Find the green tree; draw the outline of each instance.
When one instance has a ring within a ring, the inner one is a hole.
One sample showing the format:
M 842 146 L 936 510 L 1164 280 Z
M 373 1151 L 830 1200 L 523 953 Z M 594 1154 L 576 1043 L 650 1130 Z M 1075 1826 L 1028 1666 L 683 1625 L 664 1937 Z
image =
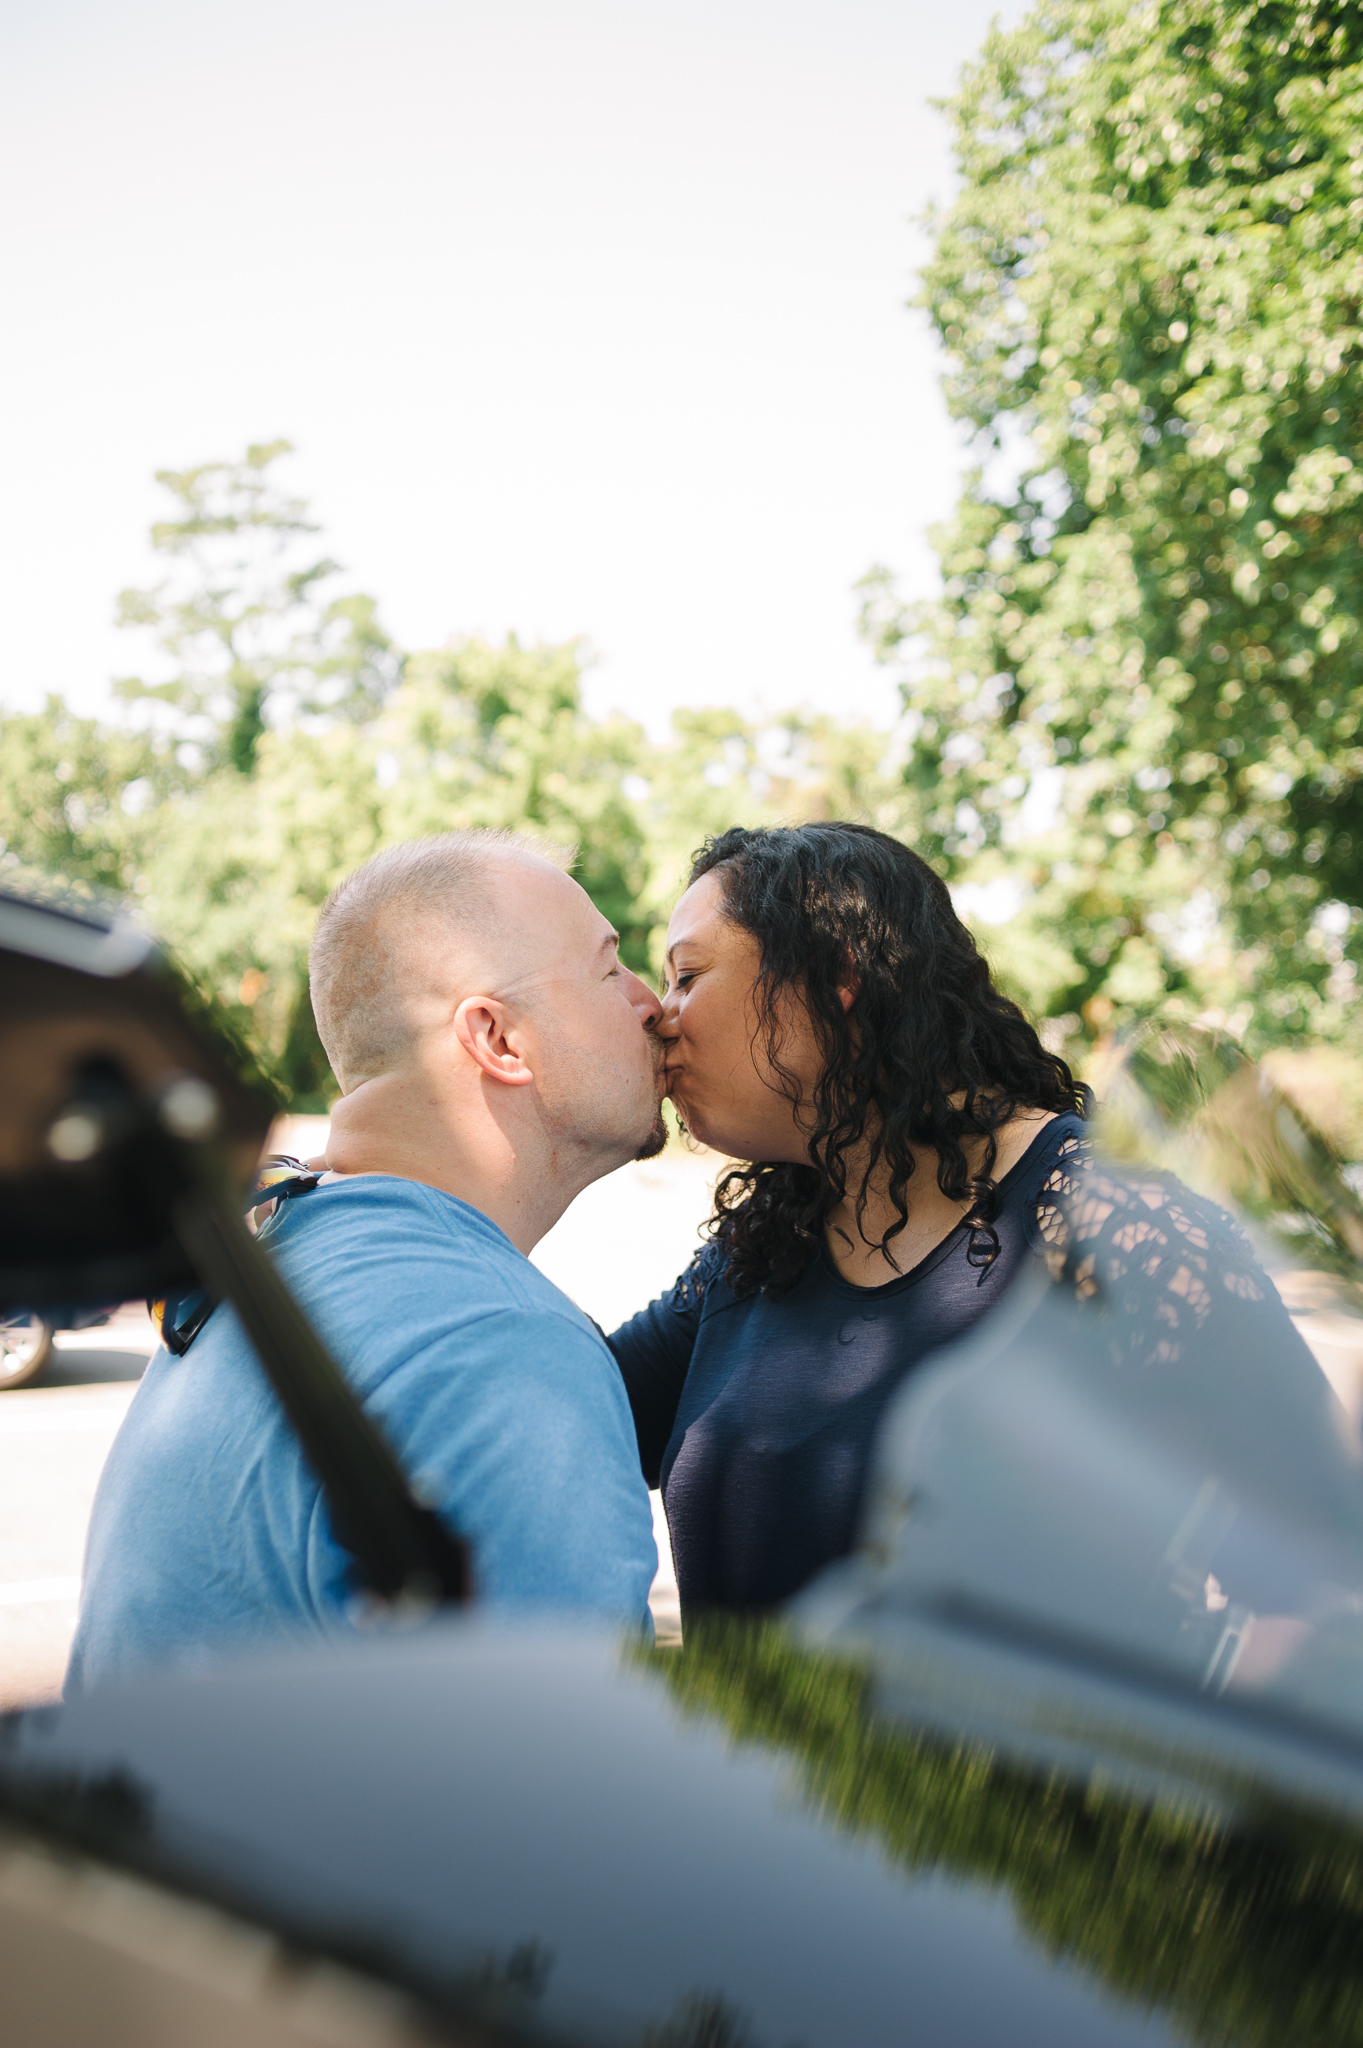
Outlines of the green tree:
M 56 699 L 43 712 L 0 719 L 0 854 L 141 898 L 147 916 L 223 1006 L 300 1108 L 323 1108 L 333 1088 L 308 1003 L 307 950 L 317 909 L 336 880 L 381 847 L 420 834 L 464 827 L 528 829 L 579 848 L 573 873 L 621 932 L 623 956 L 641 972 L 658 969 L 664 925 L 696 845 L 729 825 L 856 813 L 894 824 L 904 798 L 883 734 L 800 716 L 757 727 L 726 710 L 679 713 L 671 743 L 653 748 L 627 719 L 591 717 L 581 700 L 582 649 L 576 643 L 526 647 L 512 637 L 500 646 L 467 639 L 408 657 L 402 683 L 372 719 L 267 728 L 258 737 L 249 776 L 226 761 L 185 781 L 147 736 L 76 718 Z
M 1031 894 L 1012 936 L 1020 971 L 1030 942 L 1045 1008 L 1091 1017 L 1216 1003 L 1266 1038 L 1340 1028 L 1346 1018 L 1363 890 L 1363 594 L 1360 310 L 1363 288 L 1363 12 L 1350 0 L 1042 0 L 1018 29 L 992 34 L 952 104 L 962 191 L 934 226 L 923 297 L 948 353 L 947 402 L 978 440 L 983 463 L 938 542 L 945 586 L 941 602 L 905 610 L 882 573 L 868 583 L 865 627 L 887 658 L 905 662 L 912 755 L 906 779 L 926 840 L 959 879 L 1017 869 Z
M 625 957 L 644 965 L 648 932 L 638 909 L 647 870 L 642 822 L 623 787 L 638 759 L 642 735 L 624 720 L 594 721 L 580 702 L 581 651 L 576 645 L 523 647 L 513 637 L 501 648 L 470 640 L 409 657 L 403 682 L 377 717 L 359 726 L 339 721 L 322 730 L 268 730 L 260 737 L 250 777 L 226 764 L 161 804 L 142 835 L 140 883 L 147 913 L 223 1004 L 301 1108 L 323 1108 L 333 1088 L 307 998 L 307 950 L 317 909 L 340 876 L 383 846 L 421 834 L 468 827 L 527 829 L 579 846 L 574 874 L 623 934 Z
M 825 716 L 795 711 L 763 721 L 751 721 L 732 708 L 710 707 L 675 712 L 668 741 L 641 754 L 636 789 L 646 830 L 648 876 L 640 910 L 651 930 L 649 965 L 661 974 L 663 941 L 670 910 L 685 883 L 692 855 L 706 839 L 737 825 L 754 826 L 788 824 L 824 818 L 857 818 L 893 832 L 903 829 L 911 808 L 897 767 L 895 737 L 865 724 L 846 725 Z
M 797 713 L 756 725 L 727 710 L 681 712 L 668 745 L 653 747 L 628 719 L 592 717 L 582 699 L 583 647 L 456 639 L 441 648 L 401 656 L 376 624 L 372 598 L 323 596 L 335 566 L 315 549 L 305 504 L 281 493 L 271 474 L 287 443 L 251 447 L 242 462 L 161 473 L 178 513 L 152 531 L 175 570 L 159 587 L 123 595 L 124 620 L 153 630 L 174 674 L 160 681 L 124 680 L 121 698 L 165 707 L 146 730 L 77 718 L 55 697 L 41 713 L 0 716 L 0 856 L 141 897 L 148 916 L 217 999 L 300 1108 L 323 1107 L 333 1089 L 307 997 L 307 948 L 317 909 L 336 880 L 373 852 L 404 838 L 461 827 L 529 829 L 578 847 L 573 873 L 621 933 L 623 957 L 638 970 L 657 969 L 666 919 L 696 845 L 729 825 L 858 813 L 894 828 L 907 798 L 884 735 Z
M 5 717 L 0 723 L 0 857 L 107 891 L 136 892 L 140 882 L 140 847 L 144 818 L 153 805 L 161 782 L 161 765 L 147 736 L 110 729 L 100 721 L 75 716 L 58 697 L 50 697 L 43 711 Z
M 579 643 L 523 647 L 513 634 L 501 647 L 466 639 L 410 658 L 407 683 L 380 728 L 384 773 L 391 778 L 385 829 L 393 839 L 472 825 L 532 830 L 579 847 L 573 874 L 621 932 L 623 958 L 636 969 L 646 963 L 647 931 L 638 907 L 647 874 L 643 827 L 627 788 L 640 760 L 644 735 L 624 718 L 593 719 L 584 708 L 580 686 L 585 654 Z
M 246 777 L 227 765 L 166 800 L 148 820 L 140 846 L 139 886 L 146 915 L 215 996 L 300 1109 L 321 1109 L 334 1091 L 311 1014 L 307 978 L 307 952 L 316 912 L 334 882 L 383 844 L 383 792 L 377 779 L 372 729 L 339 725 L 323 733 L 266 732 L 260 740 L 254 773 Z
M 282 490 L 271 470 L 292 448 L 280 440 L 249 446 L 242 459 L 156 473 L 174 503 L 171 516 L 152 524 L 151 544 L 173 567 L 155 587 L 124 590 L 119 601 L 118 624 L 152 633 L 168 674 L 152 682 L 141 676 L 123 678 L 114 687 L 124 701 L 165 704 L 182 766 L 203 773 L 225 763 L 249 774 L 267 725 L 301 717 L 363 720 L 376 712 L 400 679 L 401 659 L 377 621 L 375 600 L 362 594 L 331 595 L 339 565 L 310 546 L 317 531 L 304 502 Z

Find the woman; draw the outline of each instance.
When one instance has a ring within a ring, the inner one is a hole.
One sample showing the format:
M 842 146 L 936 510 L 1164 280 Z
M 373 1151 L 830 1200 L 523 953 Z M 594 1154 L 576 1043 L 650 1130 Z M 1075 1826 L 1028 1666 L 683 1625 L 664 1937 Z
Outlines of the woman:
M 1040 1220 L 1081 1140 L 1089 1096 L 992 980 L 942 881 L 906 846 L 866 826 L 819 823 L 790 829 L 731 830 L 702 849 L 669 927 L 662 1038 L 670 1096 L 687 1128 L 701 1143 L 745 1161 L 719 1183 L 712 1238 L 673 1288 L 610 1337 L 633 1407 L 645 1476 L 664 1491 L 683 1607 L 761 1608 L 781 1601 L 853 1544 L 872 1435 L 888 1400 L 919 1360 L 966 1331 L 993 1306 L 1040 1246 Z

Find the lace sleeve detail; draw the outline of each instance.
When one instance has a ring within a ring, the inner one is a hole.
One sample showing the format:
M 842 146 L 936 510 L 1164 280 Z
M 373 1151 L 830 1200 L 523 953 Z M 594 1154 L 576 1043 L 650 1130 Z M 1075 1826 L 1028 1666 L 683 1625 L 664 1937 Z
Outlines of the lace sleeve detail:
M 1275 1288 L 1255 1259 L 1249 1243 L 1228 1214 L 1166 1173 L 1124 1174 L 1095 1159 L 1081 1139 L 1055 1164 L 1037 1203 L 1038 1230 L 1051 1275 L 1083 1300 L 1095 1300 L 1102 1313 L 1113 1364 L 1165 1367 L 1177 1364 L 1223 1305 L 1279 1303 Z
M 1093 1161 L 1092 1141 L 1086 1132 L 1073 1131 L 1063 1138 L 1054 1157 L 1046 1167 L 1040 1184 L 1030 1196 L 1027 1205 L 1029 1231 L 1034 1247 L 1048 1256 L 1064 1230 L 1065 1207 L 1078 1193 Z
M 712 1239 L 700 1247 L 671 1290 L 670 1306 L 678 1313 L 696 1312 L 703 1308 L 707 1291 L 711 1284 L 721 1277 L 726 1263 L 725 1248 L 716 1240 Z

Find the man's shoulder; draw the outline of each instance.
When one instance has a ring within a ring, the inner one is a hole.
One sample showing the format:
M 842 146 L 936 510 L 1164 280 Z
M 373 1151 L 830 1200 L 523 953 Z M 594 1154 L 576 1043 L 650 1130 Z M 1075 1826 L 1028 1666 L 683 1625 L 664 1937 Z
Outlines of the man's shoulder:
M 296 1198 L 290 1208 L 293 1214 L 316 1214 L 321 1207 L 329 1207 L 376 1220 L 388 1217 L 424 1215 L 451 1225 L 485 1232 L 508 1243 L 503 1232 L 478 1208 L 443 1189 L 411 1178 L 376 1171 L 344 1176 L 324 1175 L 309 1193 Z
M 602 1343 L 590 1320 L 481 1211 L 442 1190 L 393 1176 L 367 1175 L 323 1184 L 295 1200 L 267 1233 L 287 1277 L 317 1312 L 344 1303 L 364 1324 L 396 1318 L 414 1333 L 450 1324 L 466 1329 L 490 1317 L 520 1316 L 551 1321 L 557 1342 L 595 1347 Z
M 285 1256 L 306 1243 L 310 1259 L 349 1261 L 362 1246 L 385 1248 L 385 1254 L 417 1260 L 475 1259 L 483 1266 L 514 1271 L 527 1263 L 502 1230 L 481 1211 L 443 1190 L 416 1181 L 388 1175 L 368 1174 L 345 1179 L 323 1180 L 312 1191 L 292 1199 L 261 1235 L 264 1242 Z

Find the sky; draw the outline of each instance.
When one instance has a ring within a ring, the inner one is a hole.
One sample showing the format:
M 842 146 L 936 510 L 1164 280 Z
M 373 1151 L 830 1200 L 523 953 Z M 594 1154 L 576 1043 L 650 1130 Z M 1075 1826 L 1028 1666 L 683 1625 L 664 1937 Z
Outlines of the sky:
M 332 550 L 407 648 L 470 633 L 590 641 L 589 703 L 630 713 L 661 735 L 677 706 L 720 703 L 771 710 L 802 704 L 888 722 L 897 696 L 856 637 L 856 582 L 874 563 L 889 563 L 912 595 L 934 587 L 927 529 L 950 511 L 965 459 L 923 314 L 905 308 L 926 246 L 914 220 L 952 189 L 948 127 L 927 101 L 948 92 L 996 13 L 1016 20 L 1018 0 L 525 0 L 121 0 L 0 0 L 0 271 L 6 308 L 0 327 L 0 599 L 8 623 L 0 702 L 28 708 L 56 689 L 87 713 L 108 707 L 110 677 L 145 667 L 146 644 L 112 626 L 117 591 L 156 575 L 145 531 L 160 509 L 153 471 L 238 454 L 250 440 L 293 440 L 288 481 L 310 500 Z

